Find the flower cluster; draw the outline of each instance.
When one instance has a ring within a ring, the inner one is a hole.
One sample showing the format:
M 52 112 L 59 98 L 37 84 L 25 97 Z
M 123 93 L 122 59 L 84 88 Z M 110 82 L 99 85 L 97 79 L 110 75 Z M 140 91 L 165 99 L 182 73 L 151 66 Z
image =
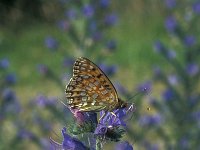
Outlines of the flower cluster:
M 102 149 L 104 143 L 109 141 L 113 141 L 117 142 L 120 141 L 123 135 L 126 131 L 127 124 L 126 123 L 125 119 L 131 114 L 132 114 L 135 109 L 136 108 L 132 105 L 126 108 L 120 108 L 113 111 L 114 112 L 116 116 L 109 112 L 105 112 L 103 109 L 100 113 L 100 118 L 105 113 L 106 113 L 104 117 L 98 122 L 97 119 L 97 114 L 92 112 L 81 112 L 77 110 L 71 110 L 75 118 L 75 122 L 68 127 L 68 131 L 71 135 L 67 134 L 67 129 L 65 126 L 62 130 L 63 140 L 62 144 L 60 144 L 51 139 L 52 146 L 55 147 L 59 146 L 64 149 L 70 149 L 70 148 L 74 150 L 83 149 Z M 80 134 L 89 135 L 93 139 L 89 139 L 89 143 L 80 138 L 80 139 L 75 138 L 74 136 L 79 136 Z M 125 144 L 121 144 L 121 147 L 128 147 L 129 149 L 133 149 L 131 145 L 128 144 L 128 142 L 123 143 Z

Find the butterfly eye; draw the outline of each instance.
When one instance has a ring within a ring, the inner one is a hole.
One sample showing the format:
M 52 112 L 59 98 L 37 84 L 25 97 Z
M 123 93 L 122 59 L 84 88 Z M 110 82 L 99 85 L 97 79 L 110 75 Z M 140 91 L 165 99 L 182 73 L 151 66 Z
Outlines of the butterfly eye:
M 124 104 L 125 103 L 121 104 L 121 108 L 125 108 L 127 106 Z

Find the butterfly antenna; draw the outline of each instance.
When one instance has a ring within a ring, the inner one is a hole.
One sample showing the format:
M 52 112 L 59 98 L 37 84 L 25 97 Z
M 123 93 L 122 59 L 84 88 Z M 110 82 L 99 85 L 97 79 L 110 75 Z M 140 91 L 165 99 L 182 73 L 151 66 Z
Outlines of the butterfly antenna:
M 137 96 L 144 94 L 147 90 L 147 88 L 143 88 L 142 91 L 140 91 L 135 94 L 128 99 L 128 101 L 129 101 Z

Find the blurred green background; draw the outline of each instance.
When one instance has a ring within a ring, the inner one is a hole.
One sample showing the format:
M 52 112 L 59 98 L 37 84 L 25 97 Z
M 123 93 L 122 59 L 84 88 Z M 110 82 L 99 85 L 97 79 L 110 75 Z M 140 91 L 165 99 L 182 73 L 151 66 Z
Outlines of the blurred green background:
M 55 24 L 56 20 L 63 15 L 56 12 L 61 8 L 51 6 L 53 2 L 46 2 L 43 4 L 49 12 L 45 12 L 50 14 L 46 14 L 45 18 L 40 19 L 34 18 L 31 14 L 27 17 L 25 12 L 21 12 L 20 17 L 8 15 L 9 16 L 4 16 L 4 22 L 1 26 L 1 31 L 0 35 L 1 43 L 0 47 L 1 49 L 1 58 L 6 57 L 11 61 L 12 67 L 11 69 L 19 76 L 18 83 L 15 88 L 18 92 L 20 98 L 27 102 L 27 98 L 34 96 L 39 92 L 43 92 L 46 94 L 54 94 L 59 95 L 61 91 L 47 81 L 43 80 L 41 82 L 40 77 L 36 71 L 36 65 L 40 63 L 44 63 L 53 68 L 57 72 L 62 70 L 60 63 L 64 56 L 63 57 L 64 50 L 68 53 L 73 50 L 73 46 L 66 34 L 60 31 Z M 151 74 L 152 65 L 156 63 L 162 63 L 163 60 L 154 54 L 153 49 L 153 42 L 157 39 L 166 39 L 166 35 L 163 24 L 163 18 L 165 14 L 163 7 L 158 0 L 157 2 L 151 1 L 139 1 L 113 2 L 114 9 L 118 12 L 119 18 L 119 22 L 115 27 L 108 31 L 108 35 L 117 39 L 117 51 L 105 58 L 105 61 L 119 65 L 119 74 L 117 76 L 117 80 L 128 88 L 132 87 L 148 78 Z M 44 44 L 44 38 L 49 35 L 55 36 L 59 41 L 60 47 L 57 53 L 50 53 Z M 14 7 L 13 9 L 19 9 Z M 21 11 L 20 9 L 15 11 Z M 51 16 L 53 14 L 56 16 Z
M 1 18 L 0 27 L 0 60 L 6 58 L 10 61 L 9 71 L 15 73 L 17 78 L 16 84 L 12 88 L 15 92 L 20 102 L 25 109 L 19 114 L 22 119 L 27 119 L 37 110 L 29 105 L 30 101 L 34 99 L 39 93 L 50 97 L 52 96 L 65 101 L 63 97 L 65 86 L 58 86 L 57 82 L 53 82 L 47 78 L 43 77 L 38 73 L 37 66 L 41 64 L 45 64 L 53 70 L 56 76 L 60 78 L 66 74 L 67 80 L 71 75 L 72 65 L 64 68 L 62 64 L 65 57 L 71 57 L 76 58 L 82 55 L 81 52 L 77 52 L 77 48 L 69 37 L 67 33 L 60 30 L 56 24 L 63 16 L 65 10 L 62 1 L 48 0 L 27 1 L 25 0 L 13 0 L 7 1 L 0 0 L 0 7 Z M 164 6 L 163 1 L 157 0 L 128 0 L 124 1 L 116 0 L 111 3 L 110 9 L 118 13 L 118 21 L 116 25 L 105 32 L 106 36 L 117 40 L 117 48 L 111 53 L 105 54 L 101 61 L 111 65 L 117 65 L 118 69 L 116 74 L 110 77 L 111 81 L 118 82 L 128 89 L 129 93 L 135 94 L 137 86 L 143 82 L 152 78 L 154 64 L 158 64 L 164 68 L 168 69 L 168 65 L 162 57 L 154 53 L 153 46 L 155 41 L 159 39 L 170 45 L 170 39 L 165 29 L 164 22 L 165 18 L 169 13 Z M 141 99 L 142 103 L 137 109 L 142 112 L 151 114 L 155 112 L 153 106 L 149 112 L 145 109 L 151 105 L 146 99 L 152 96 L 159 96 L 163 88 L 163 84 L 156 84 L 153 89 L 148 95 Z M 49 36 L 55 37 L 59 45 L 55 51 L 50 51 L 45 44 L 45 38 Z M 53 130 L 59 134 L 61 128 L 66 124 L 65 120 L 58 122 L 55 115 L 52 120 L 48 121 L 53 125 Z M 27 129 L 32 131 L 38 136 L 48 138 L 53 133 L 42 133 L 32 124 L 33 127 Z M 15 123 L 11 125 L 8 121 L 0 123 L 8 125 L 3 133 L 13 136 L 12 132 L 15 128 Z M 25 141 L 22 145 L 16 148 L 20 148 L 41 149 L 30 141 Z M 99 52 L 94 49 L 93 55 L 85 55 L 91 60 L 95 62 L 98 57 Z M 138 146 L 137 141 L 133 140 L 131 142 L 136 149 L 143 149 Z M 46 109 L 38 111 L 44 114 L 46 120 L 48 120 L 48 113 L 46 115 Z M 112 146 L 108 144 L 106 149 L 111 149 Z M 0 149 L 4 149 L 8 147 L 0 146 Z M 3 144 L 7 144 L 10 142 L 4 141 Z M 57 105 L 61 105 L 58 100 Z M 154 141 L 154 137 L 149 140 Z M 9 135 L 6 139 L 10 139 Z M 179 57 L 179 52 L 176 56 Z M 154 133 L 149 134 L 154 136 Z M 66 84 L 69 82 L 65 80 Z

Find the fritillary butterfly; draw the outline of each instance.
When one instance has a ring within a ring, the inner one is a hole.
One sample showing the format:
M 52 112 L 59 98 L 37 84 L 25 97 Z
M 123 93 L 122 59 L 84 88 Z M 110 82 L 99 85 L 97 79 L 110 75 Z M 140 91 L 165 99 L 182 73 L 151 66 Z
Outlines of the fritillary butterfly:
M 119 100 L 116 90 L 111 82 L 101 69 L 88 59 L 87 58 L 79 57 L 75 62 L 73 68 L 73 76 L 70 80 L 68 86 L 67 84 L 66 89 L 67 105 L 72 109 L 76 109 L 79 111 L 85 111 L 83 112 L 92 111 L 97 112 L 103 110 L 112 112 L 114 110 L 118 108 L 126 107 L 127 103 L 123 102 L 120 98 Z

